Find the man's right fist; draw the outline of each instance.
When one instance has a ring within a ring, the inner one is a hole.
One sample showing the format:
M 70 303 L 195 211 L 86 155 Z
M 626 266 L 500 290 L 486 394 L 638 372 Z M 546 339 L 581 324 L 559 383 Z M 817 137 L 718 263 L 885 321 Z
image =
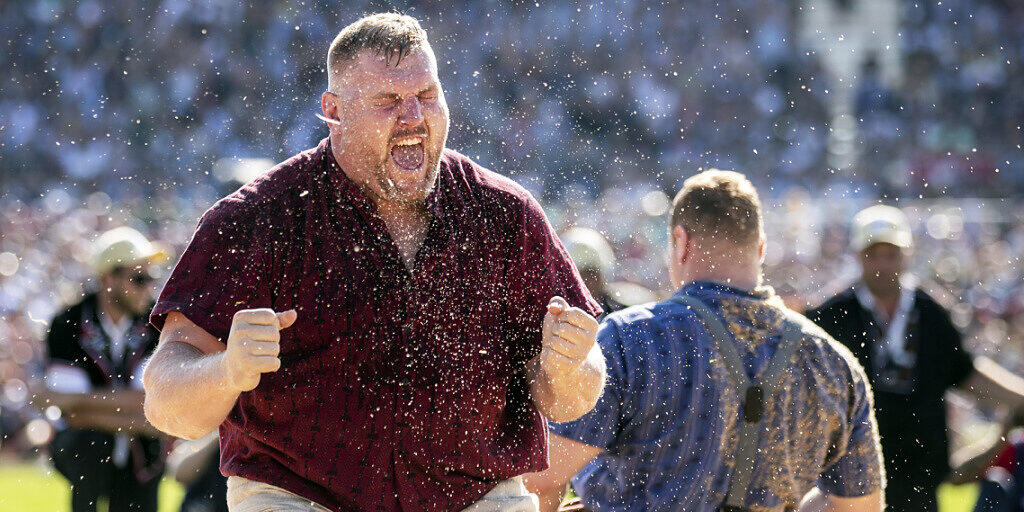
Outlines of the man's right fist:
M 222 359 L 229 386 L 240 392 L 253 390 L 259 384 L 262 373 L 278 371 L 281 363 L 278 356 L 280 351 L 280 331 L 292 325 L 297 320 L 297 313 L 294 309 L 279 313 L 267 308 L 242 310 L 235 313 L 227 340 L 227 347 Z

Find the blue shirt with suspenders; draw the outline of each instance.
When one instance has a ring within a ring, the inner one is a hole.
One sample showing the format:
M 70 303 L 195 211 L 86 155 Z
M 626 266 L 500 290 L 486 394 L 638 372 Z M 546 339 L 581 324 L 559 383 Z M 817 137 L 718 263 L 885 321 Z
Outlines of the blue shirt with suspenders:
M 829 494 L 846 497 L 864 496 L 883 488 L 884 476 L 870 389 L 863 371 L 850 352 L 802 316 L 787 309 L 769 287 L 746 291 L 707 281 L 687 284 L 667 301 L 625 309 L 605 318 L 597 338 L 607 360 L 608 379 L 605 391 L 594 410 L 575 422 L 551 425 L 551 432 L 605 450 L 573 477 L 573 486 L 586 508 L 596 511 L 726 511 L 779 512 L 795 509 L 801 497 L 816 485 Z

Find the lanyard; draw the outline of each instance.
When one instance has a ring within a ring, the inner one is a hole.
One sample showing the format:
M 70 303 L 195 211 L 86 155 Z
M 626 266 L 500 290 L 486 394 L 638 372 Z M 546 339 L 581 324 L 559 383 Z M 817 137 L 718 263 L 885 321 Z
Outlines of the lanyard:
M 882 334 L 883 342 L 878 348 L 890 357 L 893 362 L 902 367 L 910 367 L 915 364 L 916 355 L 906 351 L 906 333 L 911 311 L 914 304 L 916 285 L 913 278 L 907 277 L 900 282 L 900 295 L 896 310 L 888 323 L 882 322 L 885 317 L 885 313 L 880 310 L 875 299 L 865 285 L 860 285 L 855 288 L 855 294 L 861 305 L 873 315 L 876 325 Z

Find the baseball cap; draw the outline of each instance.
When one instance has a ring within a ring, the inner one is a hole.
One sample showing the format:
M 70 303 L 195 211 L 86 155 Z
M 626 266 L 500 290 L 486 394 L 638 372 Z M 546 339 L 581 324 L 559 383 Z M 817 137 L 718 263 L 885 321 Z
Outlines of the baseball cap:
M 581 227 L 574 227 L 563 234 L 562 240 L 568 253 L 578 268 L 595 268 L 599 270 L 604 278 L 608 278 L 615 264 L 615 258 L 613 250 L 603 235 L 593 229 Z
M 854 218 L 851 239 L 851 244 L 855 251 L 861 251 L 877 243 L 888 243 L 903 248 L 910 248 L 913 242 L 912 235 L 908 219 L 902 211 L 895 207 L 883 205 L 875 205 L 860 211 Z
M 134 229 L 127 227 L 118 227 L 103 233 L 93 244 L 92 268 L 96 275 L 103 275 L 118 267 L 131 266 L 148 263 L 157 263 L 165 261 L 169 258 L 168 252 L 160 246 L 151 242 L 143 235 Z

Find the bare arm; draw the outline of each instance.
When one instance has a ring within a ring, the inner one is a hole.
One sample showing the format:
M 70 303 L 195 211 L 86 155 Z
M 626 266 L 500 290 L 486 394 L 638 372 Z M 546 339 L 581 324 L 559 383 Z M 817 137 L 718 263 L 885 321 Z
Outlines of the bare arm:
M 562 499 L 565 487 L 572 477 L 582 469 L 588 462 L 601 453 L 602 449 L 553 434 L 551 434 L 549 440 L 550 467 L 545 471 L 537 473 L 531 473 L 524 476 L 524 481 L 529 491 L 537 494 L 540 501 L 540 512 L 552 512 L 556 511 Z
M 974 359 L 975 370 L 959 388 L 972 392 L 977 399 L 985 401 L 996 406 L 1006 406 L 1017 412 L 1024 409 L 1024 379 L 1004 368 L 989 358 L 982 356 Z
M 959 485 L 981 480 L 985 475 L 986 471 L 994 461 L 1009 445 L 1007 438 L 1015 425 L 1013 420 L 1016 415 L 1010 414 L 1001 422 L 1000 428 L 995 429 L 982 439 L 969 445 L 962 447 L 951 455 L 951 469 L 947 481 L 955 485 Z
M 541 413 L 552 421 L 560 423 L 578 419 L 591 410 L 599 400 L 605 377 L 605 362 L 599 346 L 595 344 L 586 358 L 573 372 L 567 374 L 552 376 L 544 370 L 539 356 L 528 363 L 527 369 L 530 385 L 531 396 Z
M 65 418 L 69 426 L 76 429 L 92 429 L 115 433 L 143 434 L 155 437 L 161 436 L 164 434 L 151 426 L 142 413 L 128 413 L 112 411 L 88 410 L 79 412 L 66 413 Z
M 597 321 L 583 310 L 571 307 L 560 297 L 554 297 L 549 304 L 542 331 L 542 352 L 527 364 L 527 368 L 531 397 L 542 414 L 552 421 L 560 423 L 577 419 L 591 410 L 601 395 L 606 373 L 604 357 L 596 343 Z
M 884 500 L 880 490 L 868 495 L 849 498 L 836 496 L 823 493 L 820 489 L 815 488 L 803 498 L 798 512 L 882 512 L 884 508 Z
M 296 312 L 275 313 L 269 309 L 241 310 L 235 315 L 226 345 L 181 314 L 173 312 L 168 315 L 161 333 L 160 342 L 143 375 L 143 382 L 146 393 L 144 410 L 146 418 L 158 429 L 169 434 L 187 439 L 197 439 L 216 429 L 228 415 L 241 392 L 253 389 L 258 385 L 260 373 L 275 371 L 280 367 L 279 352 L 279 330 L 295 322 Z
M 100 390 L 92 392 L 78 393 L 67 393 L 43 389 L 37 393 L 34 400 L 36 405 L 44 407 L 54 405 L 66 412 L 83 412 L 88 411 L 119 412 L 142 415 L 143 408 L 144 394 L 141 390 Z
M 129 389 L 105 389 L 87 392 L 63 392 L 44 388 L 33 394 L 33 405 L 42 408 L 53 406 L 59 407 L 62 416 L 72 428 L 101 430 L 113 433 L 121 432 L 138 433 L 157 436 L 162 434 L 154 429 L 146 420 L 143 413 L 144 394 L 141 390 Z

